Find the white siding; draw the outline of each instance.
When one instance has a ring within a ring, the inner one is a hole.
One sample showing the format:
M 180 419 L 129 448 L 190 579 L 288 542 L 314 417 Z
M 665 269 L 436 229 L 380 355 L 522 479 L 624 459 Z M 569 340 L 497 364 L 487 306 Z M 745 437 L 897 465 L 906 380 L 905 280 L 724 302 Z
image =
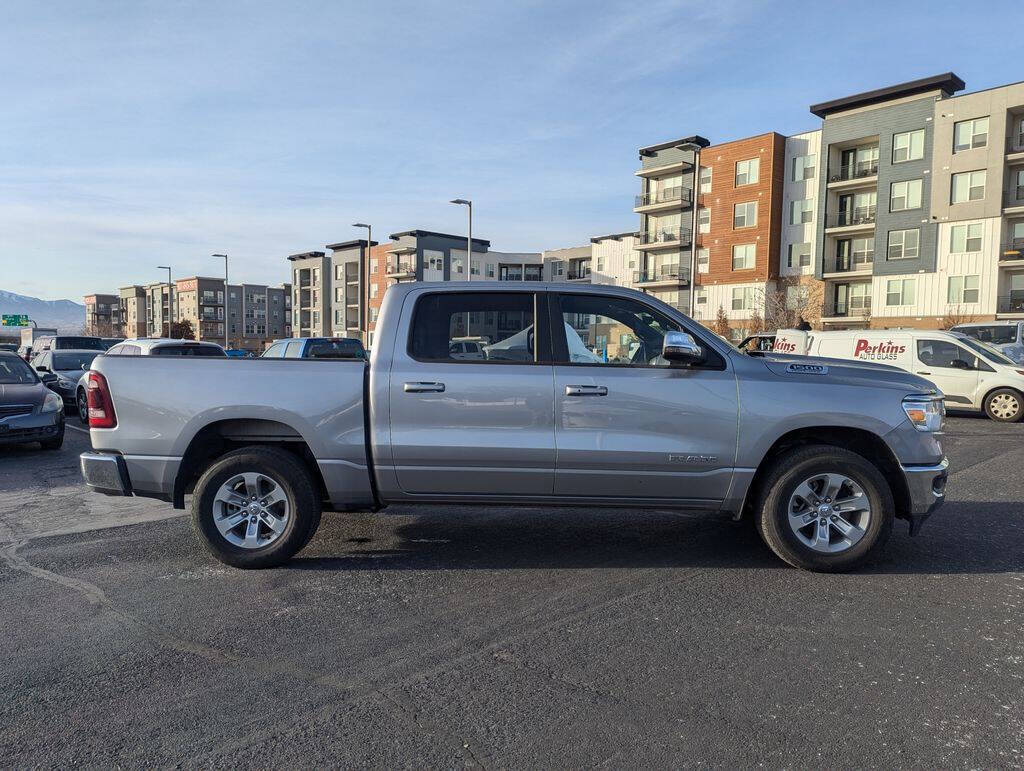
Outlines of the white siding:
M 886 276 L 874 276 L 872 283 L 872 317 L 878 319 L 889 317 L 942 317 L 955 310 L 962 314 L 982 316 L 995 314 L 998 289 L 998 264 L 1000 245 L 1000 218 L 985 219 L 940 223 L 938 233 L 938 252 L 937 271 L 933 273 L 916 273 Z M 983 225 L 983 242 L 981 252 L 950 254 L 951 227 L 980 221 Z M 949 276 L 979 275 L 979 302 L 971 304 L 947 303 Z M 915 303 L 908 306 L 886 306 L 887 282 L 896 279 L 915 279 Z
M 786 138 L 785 155 L 785 175 L 784 179 L 780 261 L 780 276 L 812 275 L 817 261 L 816 231 L 819 183 L 824 172 L 820 149 L 821 141 L 821 131 L 817 130 L 792 136 Z M 791 269 L 786 266 L 791 244 L 809 243 L 811 247 L 811 265 L 804 268 L 797 266 Z M 815 176 L 809 180 L 793 181 L 793 164 L 795 158 L 813 154 L 816 158 Z M 798 225 L 790 225 L 791 219 L 792 202 L 809 199 L 812 207 L 812 216 L 810 222 Z
M 775 282 L 751 282 L 747 283 L 714 284 L 703 286 L 707 297 L 706 303 L 695 305 L 696 311 L 694 318 L 703 322 L 713 322 L 717 316 L 719 307 L 724 309 L 726 317 L 731 320 L 749 319 L 755 307 L 763 316 L 765 311 L 765 298 L 767 293 L 775 289 Z M 746 310 L 732 310 L 732 289 L 743 289 L 748 288 L 753 289 L 754 301 L 754 306 Z
M 640 269 L 642 262 L 642 254 L 635 249 L 637 239 L 631 234 L 618 239 L 608 238 L 593 242 L 591 249 L 591 284 L 609 284 L 634 288 L 633 277 L 634 272 Z

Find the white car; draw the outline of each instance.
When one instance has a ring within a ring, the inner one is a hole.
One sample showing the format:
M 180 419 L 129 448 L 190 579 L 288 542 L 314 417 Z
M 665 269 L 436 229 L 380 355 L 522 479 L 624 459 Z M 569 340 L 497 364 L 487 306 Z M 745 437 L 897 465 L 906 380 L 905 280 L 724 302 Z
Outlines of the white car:
M 954 326 L 950 331 L 960 333 L 991 345 L 1019 364 L 1024 364 L 1024 322 L 1013 320 L 969 323 Z
M 947 408 L 984 411 L 991 419 L 1001 422 L 1017 422 L 1024 416 L 1024 368 L 992 346 L 958 332 L 905 329 L 901 330 L 862 330 L 820 331 L 778 330 L 773 350 L 778 353 L 863 361 L 891 365 L 926 378 L 943 391 Z

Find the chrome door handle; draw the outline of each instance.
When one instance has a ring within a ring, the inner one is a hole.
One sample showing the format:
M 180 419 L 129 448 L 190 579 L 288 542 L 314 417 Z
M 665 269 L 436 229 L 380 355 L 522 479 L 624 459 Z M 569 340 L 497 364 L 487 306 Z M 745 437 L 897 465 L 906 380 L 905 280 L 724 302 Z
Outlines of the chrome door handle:
M 582 385 L 567 385 L 565 388 L 565 395 L 570 396 L 606 396 L 609 390 L 604 386 Z
M 439 393 L 445 391 L 445 384 L 440 382 L 406 382 L 403 386 L 403 390 L 408 393 L 422 393 L 435 392 Z
M 917 374 L 926 375 L 930 375 L 933 374 L 929 371 L 918 371 Z

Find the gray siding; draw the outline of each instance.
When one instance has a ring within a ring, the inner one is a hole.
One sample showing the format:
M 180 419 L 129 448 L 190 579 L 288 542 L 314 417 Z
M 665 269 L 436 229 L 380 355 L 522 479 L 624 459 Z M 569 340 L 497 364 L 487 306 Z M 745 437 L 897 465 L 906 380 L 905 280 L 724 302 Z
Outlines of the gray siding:
M 822 128 L 822 156 L 828 163 L 826 181 L 838 172 L 840 152 L 833 145 L 873 136 L 878 136 L 879 164 L 877 191 L 877 217 L 875 225 L 875 254 L 873 272 L 877 275 L 935 272 L 937 227 L 930 215 L 931 193 L 931 164 L 934 122 L 934 97 L 929 97 L 870 110 L 858 111 L 826 118 Z M 890 189 L 892 182 L 922 178 L 922 204 L 920 210 L 889 212 Z M 889 231 L 918 228 L 920 232 L 920 256 L 916 259 L 887 261 L 887 244 Z M 892 164 L 893 134 L 924 128 L 924 155 L 923 159 Z M 826 183 L 819 190 L 816 274 L 821 277 L 823 261 L 834 258 L 834 250 L 825 253 L 825 224 L 829 216 L 835 214 L 836 206 L 825 206 L 830 194 Z

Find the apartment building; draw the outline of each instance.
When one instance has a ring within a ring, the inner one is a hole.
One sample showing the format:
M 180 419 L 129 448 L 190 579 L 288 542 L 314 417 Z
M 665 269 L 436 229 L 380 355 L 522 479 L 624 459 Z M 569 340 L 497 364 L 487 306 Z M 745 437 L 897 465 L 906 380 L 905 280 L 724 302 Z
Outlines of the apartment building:
M 174 283 L 160 282 L 155 282 L 143 286 L 146 317 L 146 331 L 144 336 L 158 337 L 164 334 L 168 325 L 178 318 L 176 288 Z
M 292 264 L 291 268 L 292 280 L 292 334 L 296 337 L 330 336 L 331 302 L 331 261 L 324 251 L 311 251 L 292 255 L 287 258 Z
M 118 297 L 120 325 L 115 335 L 126 338 L 145 337 L 147 332 L 146 288 L 140 285 L 130 285 L 120 288 Z
M 119 296 L 110 294 L 92 294 L 84 297 L 85 311 L 85 331 L 87 335 L 93 335 L 105 337 L 113 337 L 119 334 L 121 326 Z
M 367 288 L 367 268 L 369 260 L 369 251 L 377 242 L 368 243 L 364 238 L 339 243 L 329 244 L 325 247 L 331 251 L 330 260 L 332 268 L 330 272 L 330 300 L 332 309 L 329 327 L 331 336 L 362 338 L 362 332 L 366 327 L 368 295 Z
M 764 316 L 769 295 L 778 291 L 780 241 L 783 230 L 784 173 L 786 166 L 786 138 L 774 132 L 714 145 L 697 136 L 639 149 L 641 168 L 634 173 L 641 178 L 641 193 L 635 200 L 634 211 L 641 216 L 641 228 L 634 248 L 641 253 L 631 284 L 706 323 L 712 323 L 722 310 L 735 338 L 743 335 L 756 315 Z M 692 281 L 693 309 L 689 306 Z M 691 264 L 696 266 L 695 276 L 691 276 Z
M 594 244 L 592 242 L 586 245 L 546 250 L 541 253 L 541 261 L 545 267 L 544 280 L 557 281 L 591 282 L 592 259 Z

